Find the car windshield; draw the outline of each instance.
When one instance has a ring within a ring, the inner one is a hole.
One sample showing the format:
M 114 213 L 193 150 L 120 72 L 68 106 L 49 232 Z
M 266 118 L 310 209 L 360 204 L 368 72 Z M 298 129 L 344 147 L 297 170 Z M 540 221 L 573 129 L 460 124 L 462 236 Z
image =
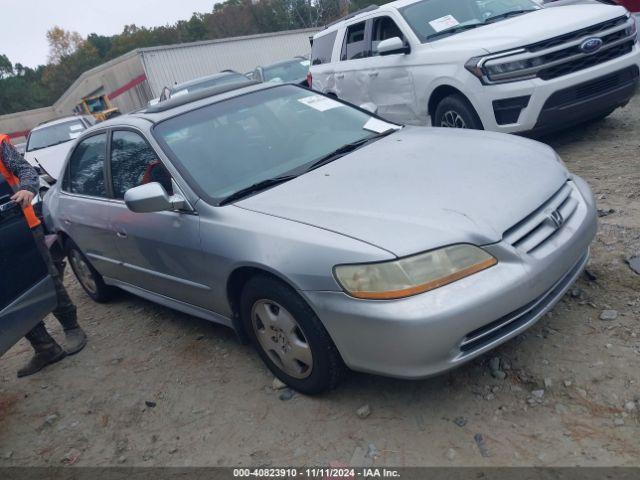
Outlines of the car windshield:
M 29 136 L 27 147 L 28 152 L 48 147 L 69 141 L 78 137 L 86 127 L 79 119 L 67 122 L 53 125 L 35 130 Z
M 179 96 L 197 91 L 222 85 L 240 82 L 249 82 L 250 80 L 243 75 L 234 73 L 223 75 L 214 78 L 204 79 L 202 81 L 191 84 L 186 87 L 180 85 L 176 86 L 171 89 L 171 97 Z
M 399 127 L 375 118 L 364 112 L 325 96 L 291 85 L 282 85 L 249 93 L 197 109 L 161 122 L 154 129 L 154 135 L 176 166 L 204 199 L 213 204 L 219 204 L 228 197 L 261 182 L 304 173 L 318 162 L 344 146 L 376 137 Z
M 295 60 L 293 61 L 263 68 L 264 82 L 271 81 L 292 82 L 298 81 L 305 78 L 308 72 L 310 62 L 307 60 Z
M 540 9 L 540 5 L 533 0 L 422 0 L 399 9 L 402 15 L 422 42 L 431 41 L 508 18 Z

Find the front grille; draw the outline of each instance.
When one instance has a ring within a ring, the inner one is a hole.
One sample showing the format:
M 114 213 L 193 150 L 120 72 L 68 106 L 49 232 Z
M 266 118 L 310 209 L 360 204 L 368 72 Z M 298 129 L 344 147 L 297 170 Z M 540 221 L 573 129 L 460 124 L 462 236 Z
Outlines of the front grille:
M 524 47 L 516 51 L 501 53 L 485 57 L 482 65 L 487 83 L 496 83 L 538 78 L 545 80 L 550 80 L 582 70 L 617 58 L 632 52 L 636 39 L 627 28 L 634 22 L 625 16 L 568 34 Z M 602 40 L 602 46 L 595 53 L 587 53 L 581 49 L 582 42 L 591 36 L 596 36 Z
M 622 16 L 617 18 L 560 36 L 545 40 L 525 47 L 530 52 L 536 52 L 549 49 L 551 48 L 587 37 L 592 36 L 615 27 L 625 24 L 628 20 L 626 16 Z
M 538 77 L 544 80 L 549 80 L 579 71 L 608 61 L 622 56 L 632 52 L 634 40 L 629 40 L 623 43 L 587 56 L 582 56 L 578 59 L 559 64 L 552 67 L 539 70 Z
M 545 103 L 543 110 L 561 107 L 590 99 L 615 90 L 619 88 L 630 84 L 640 76 L 640 71 L 639 67 L 635 65 L 614 73 L 555 92 Z
M 461 342 L 460 349 L 465 356 L 484 347 L 499 339 L 506 336 L 535 319 L 552 304 L 559 299 L 559 297 L 569 286 L 572 281 L 580 272 L 587 260 L 588 253 L 585 253 L 575 265 L 550 289 L 542 295 L 528 304 L 512 312 L 505 316 L 467 334 Z
M 569 181 L 537 209 L 504 233 L 503 240 L 517 249 L 525 253 L 530 254 L 543 245 L 572 217 L 578 206 L 578 201 L 575 197 L 576 191 L 573 182 Z M 557 212 L 561 215 L 563 222 L 561 226 L 554 224 L 550 217 L 551 212 Z

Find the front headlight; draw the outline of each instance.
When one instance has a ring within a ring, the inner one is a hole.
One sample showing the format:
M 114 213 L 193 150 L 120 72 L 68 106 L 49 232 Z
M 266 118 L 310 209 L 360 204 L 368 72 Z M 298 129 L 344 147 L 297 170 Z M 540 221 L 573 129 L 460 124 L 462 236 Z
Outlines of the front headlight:
M 493 256 L 475 245 L 459 244 L 446 247 L 398 260 L 371 264 L 343 265 L 334 267 L 334 273 L 338 282 L 347 293 L 355 298 L 385 300 L 402 298 L 422 293 L 451 283 L 496 265 L 497 261 Z

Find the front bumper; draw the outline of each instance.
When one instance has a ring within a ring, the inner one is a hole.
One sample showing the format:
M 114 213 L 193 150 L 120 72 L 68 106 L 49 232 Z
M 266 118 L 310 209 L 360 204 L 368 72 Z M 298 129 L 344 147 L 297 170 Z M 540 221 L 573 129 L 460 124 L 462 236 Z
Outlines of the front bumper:
M 594 95 L 599 101 L 575 102 L 578 108 L 563 108 L 561 121 L 553 117 L 553 112 L 545 112 L 545 108 L 552 97 L 559 92 L 574 88 L 579 85 L 597 81 L 617 72 L 640 66 L 640 45 L 636 42 L 631 52 L 626 55 L 592 67 L 550 80 L 535 79 L 525 81 L 492 85 L 482 85 L 472 74 L 466 83 L 469 99 L 474 106 L 486 130 L 508 133 L 525 132 L 557 129 L 598 116 L 625 104 L 634 95 L 637 79 L 631 87 L 620 89 L 614 88 L 613 94 L 604 84 L 601 88 L 600 95 Z M 494 102 L 528 97 L 528 104 L 520 113 L 515 123 L 498 124 L 494 107 Z
M 556 232 L 539 254 L 529 255 L 504 241 L 484 247 L 498 259 L 498 265 L 454 283 L 427 293 L 395 301 L 371 301 L 355 299 L 341 292 L 302 292 L 314 309 L 330 334 L 347 365 L 355 370 L 402 378 L 425 378 L 456 367 L 490 350 L 527 329 L 551 309 L 576 280 L 587 262 L 589 245 L 596 233 L 596 209 L 592 194 L 584 181 L 576 177 L 574 181 L 581 200 L 571 219 Z

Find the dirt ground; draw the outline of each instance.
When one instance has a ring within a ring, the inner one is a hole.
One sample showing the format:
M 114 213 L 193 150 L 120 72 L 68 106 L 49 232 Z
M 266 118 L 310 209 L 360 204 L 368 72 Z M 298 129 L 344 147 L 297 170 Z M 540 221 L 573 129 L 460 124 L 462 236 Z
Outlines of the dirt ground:
M 24 339 L 0 360 L 0 466 L 25 465 L 247 466 L 324 465 L 341 463 L 354 466 L 531 465 L 561 466 L 584 465 L 640 465 L 640 278 L 624 260 L 640 251 L 640 95 L 630 105 L 602 121 L 543 139 L 557 149 L 572 170 L 590 181 L 603 215 L 588 269 L 594 276 L 584 276 L 554 310 L 529 331 L 481 358 L 446 375 L 423 381 L 401 381 L 353 373 L 338 390 L 315 399 L 272 389 L 273 378 L 250 348 L 239 344 L 230 330 L 153 304 L 124 293 L 107 306 L 93 303 L 68 273 L 66 281 L 91 339 L 86 350 L 28 379 L 16 380 L 15 372 L 31 353 Z M 617 319 L 605 322 L 599 318 L 607 308 L 618 311 Z M 367 404 L 371 413 L 363 419 L 355 412 Z M 48 326 L 61 338 L 59 325 L 49 317 Z

